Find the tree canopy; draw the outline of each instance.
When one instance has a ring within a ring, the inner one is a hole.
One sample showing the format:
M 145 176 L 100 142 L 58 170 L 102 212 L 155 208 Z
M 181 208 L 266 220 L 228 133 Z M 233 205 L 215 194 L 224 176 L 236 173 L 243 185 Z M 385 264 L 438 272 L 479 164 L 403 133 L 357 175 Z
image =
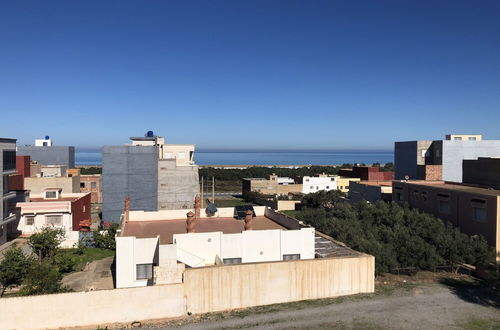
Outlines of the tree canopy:
M 380 201 L 373 204 L 362 202 L 354 204 L 346 203 L 337 203 L 334 208 L 322 207 L 309 207 L 300 212 L 298 217 L 318 230 L 345 243 L 352 248 L 375 256 L 377 274 L 393 271 L 393 269 L 411 267 L 422 270 L 432 270 L 435 266 L 446 265 L 452 266 L 465 263 L 483 265 L 494 260 L 494 254 L 482 236 L 469 236 L 460 232 L 456 227 L 437 218 L 406 206 Z

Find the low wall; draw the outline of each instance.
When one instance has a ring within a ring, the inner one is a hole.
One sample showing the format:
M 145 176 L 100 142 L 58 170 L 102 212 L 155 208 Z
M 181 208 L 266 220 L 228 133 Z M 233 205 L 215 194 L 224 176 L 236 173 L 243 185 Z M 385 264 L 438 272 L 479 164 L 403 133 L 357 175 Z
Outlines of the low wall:
M 275 222 L 288 229 L 300 229 L 306 227 L 306 226 L 302 224 L 298 221 L 297 220 L 286 215 L 282 213 L 280 213 L 268 208 L 265 212 L 265 216 L 269 218 Z
M 183 284 L 155 286 L 137 288 L 108 290 L 23 297 L 0 298 L 0 329 L 24 329 L 61 328 L 75 326 L 82 326 L 95 325 L 118 322 L 131 322 L 139 320 L 184 316 L 186 312 Z
M 355 257 L 332 258 L 265 263 L 226 265 L 215 267 L 185 269 L 184 281 L 187 303 L 187 311 L 193 313 L 203 313 L 270 304 L 340 296 L 353 294 L 374 292 L 374 274 L 375 268 L 373 256 L 364 255 Z
M 166 220 L 170 220 L 185 219 L 187 213 L 191 211 L 194 213 L 195 209 L 182 209 L 178 210 L 170 210 L 148 211 L 130 211 L 129 216 L 129 221 L 149 221 Z M 226 207 L 224 208 L 218 208 L 218 212 L 216 213 L 214 217 L 234 217 L 234 207 Z M 265 206 L 254 206 L 254 210 L 257 216 L 263 216 L 266 208 Z M 209 218 L 205 213 L 205 209 L 201 209 L 200 218 Z

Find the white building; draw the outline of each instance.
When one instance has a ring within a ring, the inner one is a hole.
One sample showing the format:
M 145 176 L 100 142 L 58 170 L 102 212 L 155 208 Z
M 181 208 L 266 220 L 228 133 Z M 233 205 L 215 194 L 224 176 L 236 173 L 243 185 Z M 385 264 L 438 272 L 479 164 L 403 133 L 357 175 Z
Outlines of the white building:
M 194 222 L 195 232 L 186 233 L 186 210 L 168 210 L 154 212 L 132 211 L 128 213 L 128 221 L 123 221 L 120 232 L 116 239 L 116 288 L 143 286 L 154 283 L 174 283 L 179 281 L 184 267 L 200 267 L 224 264 L 277 261 L 303 259 L 315 259 L 315 229 L 310 227 L 293 230 L 288 230 L 269 218 L 273 214 L 267 212 L 265 207 L 255 207 L 255 216 L 252 221 L 253 230 L 244 230 L 244 221 L 233 218 L 235 208 L 221 208 L 214 217 L 208 218 L 203 215 Z
M 17 229 L 21 232 L 23 236 L 28 236 L 37 232 L 45 227 L 60 228 L 64 230 L 66 236 L 64 242 L 60 245 L 63 247 L 71 247 L 78 242 L 80 228 L 90 226 L 90 193 L 75 193 L 67 194 L 61 193 L 61 189 L 47 189 L 43 194 L 31 194 L 28 202 L 21 202 L 17 204 L 21 211 L 21 217 Z
M 328 191 L 333 190 L 337 190 L 338 186 L 338 176 L 319 175 L 314 177 L 308 176 L 304 176 L 302 179 L 303 188 L 302 192 L 305 194 L 314 193 L 323 190 Z

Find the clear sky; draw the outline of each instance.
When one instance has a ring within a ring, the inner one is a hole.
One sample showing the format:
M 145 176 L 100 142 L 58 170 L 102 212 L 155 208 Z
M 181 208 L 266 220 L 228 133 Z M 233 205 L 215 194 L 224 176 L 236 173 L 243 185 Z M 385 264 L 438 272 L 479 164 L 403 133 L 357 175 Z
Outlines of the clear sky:
M 35 138 L 50 135 L 57 144 L 91 147 L 126 143 L 129 136 L 141 135 L 150 129 L 171 143 L 196 143 L 199 148 L 264 149 L 391 149 L 395 140 L 438 139 L 449 133 L 482 133 L 487 139 L 500 139 L 500 1 L 372 1 L 269 1 L 186 1 L 1 1 L 0 9 L 0 136 L 18 138 L 20 144 L 32 143 Z

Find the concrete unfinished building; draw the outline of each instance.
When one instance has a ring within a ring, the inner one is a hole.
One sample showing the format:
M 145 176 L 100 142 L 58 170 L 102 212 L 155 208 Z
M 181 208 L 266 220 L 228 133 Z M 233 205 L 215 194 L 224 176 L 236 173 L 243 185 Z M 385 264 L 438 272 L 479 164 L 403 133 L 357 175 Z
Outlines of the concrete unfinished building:
M 118 222 L 123 209 L 124 198 L 129 197 L 131 210 L 144 210 L 149 211 L 190 208 L 194 198 L 199 192 L 199 183 L 198 166 L 193 163 L 195 145 L 166 144 L 163 137 L 155 136 L 152 132 L 148 132 L 144 137 L 131 137 L 132 144 L 121 146 L 107 146 L 103 148 L 103 168 L 102 179 L 103 201 L 103 219 L 107 221 Z
M 447 135 L 445 140 L 427 141 L 417 141 L 395 142 L 395 180 L 401 180 L 407 177 L 410 179 L 429 180 L 433 181 L 440 180 L 455 182 L 462 182 L 462 164 L 463 160 L 474 160 L 480 157 L 500 157 L 500 140 L 483 140 L 481 135 Z

